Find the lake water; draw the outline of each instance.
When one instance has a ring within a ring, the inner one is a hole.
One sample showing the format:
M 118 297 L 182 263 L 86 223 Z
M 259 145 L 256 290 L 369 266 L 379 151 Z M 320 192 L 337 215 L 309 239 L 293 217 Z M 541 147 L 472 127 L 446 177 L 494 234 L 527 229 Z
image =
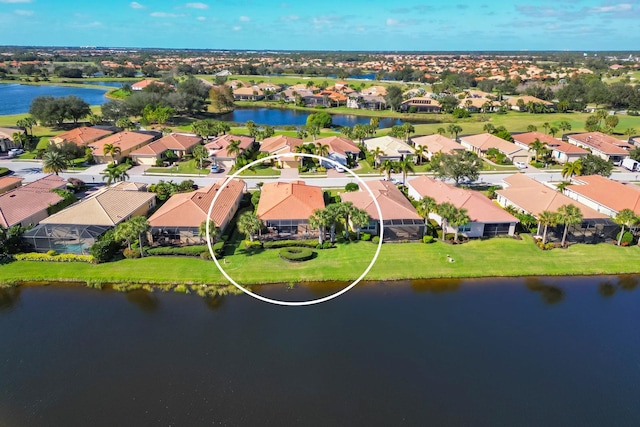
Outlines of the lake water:
M 9 115 L 27 113 L 34 98 L 40 96 L 49 96 L 60 97 L 72 95 L 78 96 L 91 105 L 100 105 L 108 100 L 105 96 L 106 90 L 77 87 L 49 86 L 40 86 L 13 84 L 0 84 L 0 115 Z
M 477 426 L 640 426 L 640 335 L 638 328 L 640 293 L 637 276 L 623 277 L 396 282 L 361 285 L 337 299 L 317 306 L 292 308 L 272 306 L 243 295 L 207 300 L 191 295 L 136 292 L 127 294 L 70 287 L 27 287 L 0 291 L 0 424 L 11 426 L 219 425 L 390 426 L 460 425 Z M 311 297 L 326 292 L 303 287 L 291 291 L 280 285 L 259 290 L 268 297 L 289 299 L 292 294 Z

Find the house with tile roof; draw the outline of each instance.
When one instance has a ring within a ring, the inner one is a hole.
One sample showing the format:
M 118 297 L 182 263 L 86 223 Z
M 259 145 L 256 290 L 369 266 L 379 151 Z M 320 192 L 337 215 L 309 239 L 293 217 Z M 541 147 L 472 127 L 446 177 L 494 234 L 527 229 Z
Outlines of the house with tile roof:
M 451 139 L 439 134 L 432 134 L 434 135 L 419 136 L 413 137 L 410 139 L 415 147 L 424 146 L 426 150 L 425 156 L 429 161 L 435 153 L 452 154 L 456 151 L 465 150 L 465 147 Z
M 544 100 L 538 98 L 533 96 L 527 95 L 522 96 L 517 96 L 511 97 L 506 100 L 512 110 L 519 111 L 525 111 L 528 107 L 529 103 L 538 104 L 542 105 L 548 109 L 554 109 L 556 105 L 551 102 Z M 524 107 L 522 110 L 520 106 L 524 102 Z
M 54 249 L 58 252 L 86 254 L 99 236 L 108 230 L 133 217 L 146 215 L 156 204 L 155 194 L 150 192 L 131 189 L 104 187 L 104 188 L 82 200 L 41 221 L 39 225 L 25 233 L 23 238 L 34 247 L 36 251 L 43 252 Z
M 134 151 L 152 142 L 156 137 L 151 134 L 141 132 L 123 131 L 95 141 L 87 146 L 92 149 L 92 153 L 94 158 L 97 163 L 108 163 L 112 161 L 120 162 L 123 157 L 127 157 Z M 114 155 L 104 153 L 104 147 L 109 144 L 120 149 L 120 153 Z
M 404 101 L 400 105 L 399 110 L 404 112 L 409 111 L 419 112 L 434 113 L 440 113 L 442 110 L 441 104 L 435 99 L 428 97 L 413 97 L 409 99 Z
M 263 140 L 260 145 L 259 151 L 271 155 L 295 153 L 298 148 L 304 144 L 303 140 L 299 138 L 283 135 L 276 135 Z M 287 157 L 282 157 L 276 160 L 279 167 L 286 168 L 296 168 L 301 164 L 300 160 L 292 156 L 291 158 Z
M 529 146 L 533 143 L 536 139 L 545 144 L 550 151 L 552 159 L 558 163 L 562 164 L 575 161 L 585 157 L 589 154 L 589 151 L 577 146 L 557 139 L 549 135 L 539 132 L 529 132 L 525 133 L 516 133 L 512 134 L 515 144 L 525 149 L 530 150 Z
M 376 151 L 376 148 L 379 148 L 383 154 L 379 155 L 375 162 L 381 163 L 387 160 L 396 161 L 400 161 L 406 156 L 415 154 L 413 148 L 401 139 L 387 135 L 381 137 L 366 139 L 364 140 L 364 144 L 368 150 L 372 152 Z
M 0 195 L 14 189 L 22 186 L 23 178 L 19 177 L 9 176 L 0 177 Z
M 12 134 L 17 133 L 21 133 L 23 129 L 15 127 L 0 127 L 0 151 L 7 151 L 13 148 L 21 148 L 17 143 L 14 143 Z
M 8 191 L 0 195 L 0 227 L 9 228 L 15 225 L 19 225 L 23 227 L 34 226 L 49 216 L 52 207 L 63 201 L 63 197 L 51 191 L 57 189 L 65 189 L 67 181 L 56 175 L 49 175 L 32 182 Z
M 465 209 L 471 221 L 466 225 L 459 227 L 458 231 L 468 238 L 487 237 L 493 237 L 503 235 L 514 236 L 516 225 L 519 220 L 479 192 L 456 187 L 426 176 L 420 176 L 409 181 L 407 185 L 410 196 L 417 200 L 427 196 L 432 198 L 439 204 L 447 202 L 452 204 L 459 209 Z M 429 217 L 442 226 L 442 218 L 436 213 L 430 213 Z M 449 225 L 446 233 L 456 233 L 455 228 Z
M 324 145 L 328 146 L 328 153 L 326 157 L 344 166 L 349 166 L 350 163 L 354 165 L 357 163 L 358 157 L 361 151 L 357 144 L 350 139 L 343 137 L 335 136 L 315 140 L 315 145 Z M 334 168 L 335 164 L 322 160 L 321 165 L 326 168 Z
M 256 213 L 270 233 L 281 237 L 302 236 L 310 235 L 314 233 L 309 224 L 309 218 L 316 209 L 325 209 L 325 204 L 322 189 L 316 186 L 307 185 L 302 181 L 295 181 L 291 182 L 277 182 L 265 183 L 261 190 L 261 194 Z
M 161 86 L 169 86 L 164 82 L 159 80 L 145 79 L 143 80 L 135 83 L 131 85 L 131 89 L 134 91 L 141 91 L 148 87 L 148 86 L 153 84 Z
M 172 196 L 149 218 L 150 232 L 153 242 L 163 244 L 167 243 L 180 244 L 201 244 L 205 242 L 205 238 L 199 235 L 199 227 L 208 217 L 208 212 L 215 195 L 220 193 L 212 210 L 210 219 L 224 232 L 232 218 L 236 214 L 245 191 L 245 184 L 239 179 L 230 180 L 225 186 L 221 187 L 225 180 L 223 179 L 211 185 L 188 193 L 179 193 Z
M 608 135 L 600 132 L 588 132 L 566 135 L 567 142 L 587 150 L 591 151 L 591 153 L 603 159 L 617 164 L 630 156 L 629 151 L 632 148 L 630 144 Z
M 630 209 L 640 216 L 640 188 L 630 184 L 624 184 L 614 180 L 598 175 L 591 175 L 587 176 L 574 176 L 571 180 L 571 184 L 566 186 L 563 193 L 570 198 L 602 213 L 611 217 L 615 217 L 621 210 Z
M 62 133 L 51 138 L 49 140 L 51 144 L 59 145 L 65 142 L 70 142 L 80 146 L 86 146 L 100 139 L 113 134 L 112 131 L 100 128 L 82 126 L 67 132 Z
M 234 100 L 248 100 L 255 101 L 260 100 L 265 98 L 264 91 L 255 85 L 251 87 L 240 87 L 233 90 L 233 94 Z
M 510 161 L 514 162 L 518 161 L 528 163 L 531 157 L 531 153 L 527 150 L 520 147 L 515 144 L 498 137 L 489 133 L 483 133 L 483 134 L 463 136 L 459 137 L 460 144 L 467 149 L 477 154 L 483 158 L 486 154 L 487 150 L 494 148 L 505 155 Z
M 131 158 L 139 164 L 144 165 L 155 165 L 159 159 L 164 159 L 167 151 L 171 151 L 178 159 L 182 158 L 187 154 L 191 153 L 194 147 L 202 142 L 202 138 L 196 135 L 181 134 L 175 133 L 171 133 L 136 150 L 130 153 Z
M 356 192 L 346 192 L 340 194 L 342 202 L 351 202 L 355 207 L 365 210 L 369 215 L 371 220 L 368 226 L 361 228 L 361 231 L 376 235 L 380 235 L 380 220 L 384 226 L 383 240 L 387 241 L 408 240 L 418 240 L 424 236 L 425 228 L 425 222 L 417 213 L 414 207 L 411 203 L 394 184 L 388 181 L 367 181 L 367 185 L 372 191 L 376 200 L 380 206 L 382 215 L 381 219 L 375 204 L 369 192 L 364 189 Z
M 236 158 L 241 155 L 247 150 L 253 147 L 256 143 L 254 137 L 243 135 L 238 135 L 226 134 L 217 137 L 205 144 L 205 148 L 208 150 L 210 158 L 217 164 L 225 169 L 229 169 L 234 166 Z M 227 149 L 232 141 L 240 141 L 239 147 L 241 151 L 238 153 L 228 153 Z

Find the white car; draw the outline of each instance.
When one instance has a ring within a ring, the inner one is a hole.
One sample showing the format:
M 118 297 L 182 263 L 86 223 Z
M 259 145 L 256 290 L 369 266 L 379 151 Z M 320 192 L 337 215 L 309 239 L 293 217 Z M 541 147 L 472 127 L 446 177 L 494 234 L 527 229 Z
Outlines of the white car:
M 515 161 L 514 164 L 518 169 L 525 169 L 527 168 L 527 164 L 525 162 Z
M 345 171 L 345 169 L 343 167 L 339 166 L 335 166 L 335 170 L 339 173 L 344 173 Z

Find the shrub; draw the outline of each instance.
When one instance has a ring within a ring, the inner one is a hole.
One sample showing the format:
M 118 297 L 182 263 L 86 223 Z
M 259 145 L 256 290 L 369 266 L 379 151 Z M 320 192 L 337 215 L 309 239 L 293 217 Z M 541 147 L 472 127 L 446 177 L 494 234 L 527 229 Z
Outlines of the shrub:
M 633 236 L 631 232 L 627 231 L 626 230 L 623 236 L 622 235 L 621 246 L 630 246 L 633 240 Z M 620 231 L 616 236 L 616 243 L 620 238 Z
M 370 233 L 361 233 L 360 238 L 363 241 L 370 241 L 372 237 Z
M 96 259 L 91 255 L 62 254 L 55 255 L 51 255 L 40 253 L 33 252 L 31 253 L 26 253 L 18 254 L 14 256 L 15 259 L 21 261 L 32 261 L 55 262 L 76 262 L 95 263 Z
M 243 246 L 247 249 L 253 249 L 262 248 L 262 242 L 258 241 L 243 240 Z
M 113 230 L 109 230 L 104 234 L 91 246 L 90 251 L 91 255 L 95 258 L 98 263 L 103 263 L 112 260 L 121 245 L 113 239 Z
M 224 256 L 224 247 L 225 243 L 223 242 L 216 242 L 212 247 L 214 253 L 217 258 L 220 258 Z M 206 259 L 211 259 L 211 255 L 209 251 L 206 251 L 208 258 L 203 258 L 201 253 L 201 258 Z
M 203 252 L 208 252 L 208 245 L 192 245 L 194 246 L 166 247 L 159 247 L 148 249 L 146 252 L 150 255 L 156 256 L 169 255 L 192 256 L 199 256 Z M 214 245 L 214 250 L 216 245 L 220 244 L 224 245 L 224 242 L 219 242 Z
M 359 185 L 356 183 L 352 182 L 345 184 L 345 191 L 348 192 L 354 192 L 359 190 Z
M 380 237 L 378 236 L 373 236 L 371 240 L 372 243 L 377 244 L 380 242 Z
M 0 265 L 6 264 L 10 263 L 14 261 L 14 257 L 12 255 L 3 253 L 0 253 Z
M 288 261 L 295 262 L 301 262 L 306 261 L 311 259 L 315 256 L 315 252 L 308 248 L 292 247 L 280 249 L 279 254 L 280 258 Z
M 204 260 L 212 260 L 212 257 L 210 252 L 209 251 L 205 251 L 200 253 L 200 258 Z M 216 257 L 218 257 L 218 255 L 216 252 Z
M 140 250 L 134 249 L 125 248 L 123 252 L 124 257 L 128 259 L 133 259 L 140 258 L 141 256 Z
M 288 247 L 299 247 L 316 248 L 318 244 L 318 241 L 314 239 L 310 240 L 280 240 L 264 242 L 262 246 L 266 249 L 276 249 Z
M 50 256 L 54 256 L 58 254 L 57 253 L 55 250 L 50 250 L 46 252 L 46 255 Z
M 427 244 L 433 243 L 435 241 L 434 237 L 429 235 L 425 235 L 423 238 L 423 242 Z

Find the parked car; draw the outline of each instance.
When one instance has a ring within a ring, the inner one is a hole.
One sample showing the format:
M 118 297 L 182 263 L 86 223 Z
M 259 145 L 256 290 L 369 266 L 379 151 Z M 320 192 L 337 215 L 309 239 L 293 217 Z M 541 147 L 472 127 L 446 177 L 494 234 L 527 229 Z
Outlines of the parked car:
M 222 172 L 222 170 L 218 165 L 214 164 L 213 164 L 210 169 L 210 172 L 216 174 L 214 173 L 218 173 Z
M 12 157 L 20 155 L 24 153 L 24 149 L 14 148 L 12 150 L 11 148 L 8 152 L 9 157 Z
M 345 169 L 343 167 L 339 166 L 335 166 L 335 170 L 340 173 L 344 173 L 345 171 Z
M 524 162 L 519 161 L 515 161 L 514 164 L 518 169 L 525 169 L 527 168 L 527 164 Z

